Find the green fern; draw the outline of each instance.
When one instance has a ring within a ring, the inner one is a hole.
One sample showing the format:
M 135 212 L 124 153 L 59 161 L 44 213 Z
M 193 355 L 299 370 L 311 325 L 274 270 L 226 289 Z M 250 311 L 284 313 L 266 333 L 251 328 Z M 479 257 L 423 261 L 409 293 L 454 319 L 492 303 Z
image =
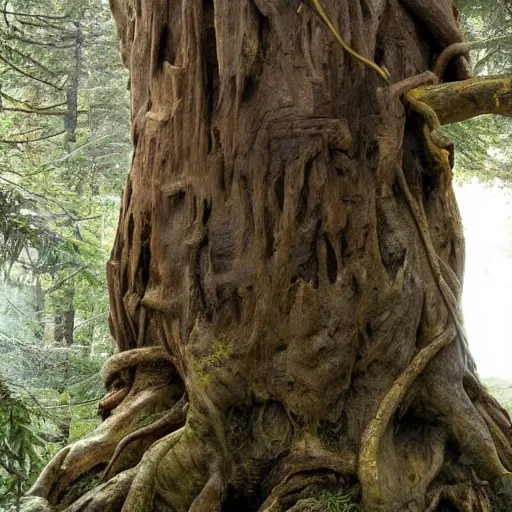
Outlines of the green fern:
M 360 512 L 359 500 L 360 490 L 359 486 L 355 486 L 349 489 L 335 489 L 322 491 L 318 498 L 318 501 L 322 508 L 326 512 Z

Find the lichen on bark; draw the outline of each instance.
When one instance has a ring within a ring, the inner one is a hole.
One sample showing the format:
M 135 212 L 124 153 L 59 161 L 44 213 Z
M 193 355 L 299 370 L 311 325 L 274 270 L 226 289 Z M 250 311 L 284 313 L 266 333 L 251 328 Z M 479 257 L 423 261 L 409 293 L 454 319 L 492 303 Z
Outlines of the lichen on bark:
M 510 417 L 482 387 L 469 353 L 459 312 L 464 261 L 463 233 L 454 195 L 448 146 L 439 147 L 434 127 L 451 119 L 446 97 L 463 104 L 461 90 L 483 86 L 496 99 L 494 85 L 468 80 L 466 57 L 456 53 L 439 78 L 446 83 L 423 87 L 425 74 L 442 50 L 463 40 L 452 0 L 323 0 L 321 5 L 346 42 L 361 56 L 390 72 L 391 86 L 341 49 L 311 7 L 298 10 L 296 0 L 111 0 L 124 62 L 130 70 L 133 158 L 124 193 L 117 236 L 108 267 L 111 329 L 120 353 L 108 362 L 103 373 L 109 393 L 101 404 L 105 422 L 89 437 L 57 454 L 31 491 L 31 505 L 76 511 L 131 511 L 297 510 L 296 503 L 310 499 L 304 489 L 361 488 L 362 507 L 369 512 L 434 511 L 443 505 L 462 512 L 490 510 L 497 492 L 510 493 L 512 462 Z M 100 474 L 108 480 L 73 501 L 69 499 L 70 484 Z M 151 428 L 143 419 L 154 414 L 170 419 Z

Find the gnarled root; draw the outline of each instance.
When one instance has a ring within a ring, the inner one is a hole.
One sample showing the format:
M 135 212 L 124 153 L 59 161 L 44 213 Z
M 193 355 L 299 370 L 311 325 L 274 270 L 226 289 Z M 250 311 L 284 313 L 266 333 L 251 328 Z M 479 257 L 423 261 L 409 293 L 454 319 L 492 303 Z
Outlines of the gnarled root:
M 170 360 L 164 354 L 164 350 L 157 347 L 146 349 L 139 349 L 115 356 L 105 364 L 102 374 L 108 384 L 112 386 L 122 380 L 120 374 L 134 365 L 138 367 L 130 382 L 124 382 L 122 388 L 114 390 L 103 400 L 104 410 L 108 412 L 108 418 L 90 435 L 61 450 L 47 466 L 27 494 L 43 498 L 51 504 L 63 501 L 65 495 L 73 492 L 71 488 L 72 484 L 82 478 L 93 478 L 98 475 L 111 459 L 119 442 L 138 428 L 145 418 L 173 406 L 183 393 L 183 384 L 178 385 L 173 382 L 177 377 L 173 365 L 162 366 L 155 374 L 152 364 Z M 138 448 L 132 455 L 129 465 L 136 463 Z M 179 418 L 184 422 L 183 413 Z M 117 458 L 121 450 L 117 450 Z
M 153 389 L 149 388 L 133 397 L 125 403 L 124 407 L 119 409 L 103 423 L 89 436 L 82 439 L 60 451 L 49 464 L 29 491 L 29 495 L 44 497 L 51 503 L 57 502 L 58 498 L 70 484 L 82 476 L 92 471 L 98 471 L 109 462 L 119 441 L 138 426 L 142 418 L 155 411 L 166 398 L 164 388 Z
M 127 495 L 122 510 L 124 512 L 135 512 L 156 510 L 174 510 L 219 511 L 223 501 L 226 482 L 223 460 L 219 455 L 211 438 L 198 433 L 189 420 L 187 424 L 179 430 L 157 441 L 146 453 L 137 467 L 137 474 Z
M 120 389 L 115 389 L 108 393 L 98 404 L 98 411 L 103 420 L 107 419 L 115 408 L 121 404 L 123 400 L 127 397 L 131 389 L 127 386 Z
M 382 401 L 375 417 L 369 424 L 363 434 L 361 443 L 358 472 L 363 492 L 363 498 L 366 505 L 380 502 L 381 491 L 380 484 L 379 452 L 381 443 L 392 416 L 396 413 L 410 387 L 413 383 L 424 370 L 429 362 L 445 347 L 452 342 L 456 334 L 454 327 L 450 325 L 434 340 L 419 352 L 407 368 L 395 382 Z
M 442 500 L 449 503 L 457 508 L 461 512 L 473 512 L 477 510 L 480 512 L 491 512 L 492 510 L 488 498 L 478 489 L 472 487 L 470 482 L 451 485 L 443 485 L 434 492 L 430 494 L 429 504 L 425 512 L 436 512 Z
M 501 406 L 488 392 L 484 387 L 481 393 L 474 402 L 476 408 L 484 420 L 489 430 L 501 461 L 508 471 L 512 471 L 512 445 L 510 441 L 512 438 L 512 426 L 510 418 L 507 412 Z
M 185 427 L 168 435 L 156 442 L 144 455 L 141 461 L 137 467 L 137 472 L 122 508 L 122 512 L 140 512 L 152 510 L 152 499 L 154 494 L 155 488 L 156 473 L 160 462 L 170 449 L 179 441 L 183 434 Z
M 175 405 L 172 409 L 167 412 L 158 420 L 128 435 L 118 444 L 112 457 L 104 473 L 104 480 L 108 480 L 112 469 L 115 463 L 125 448 L 130 444 L 138 439 L 153 435 L 161 435 L 163 431 L 172 429 L 184 424 L 188 405 L 184 395 Z
M 295 447 L 290 454 L 274 468 L 267 480 L 267 485 L 271 490 L 268 496 L 260 508 L 260 512 L 283 512 L 293 505 L 299 493 L 309 486 L 346 486 L 346 478 L 352 478 L 356 472 L 356 456 L 353 452 L 339 453 L 331 452 L 322 447 L 318 439 L 306 435 Z
M 193 502 L 188 512 L 219 512 L 223 500 L 223 496 L 225 488 L 225 483 L 220 472 L 216 470 L 212 475 L 203 489 Z
M 80 498 L 70 506 L 65 509 L 65 512 L 79 512 L 86 510 L 89 512 L 117 512 L 121 508 L 124 498 L 128 492 L 132 482 L 136 474 L 136 469 L 132 468 L 117 475 L 108 482 L 94 488 Z
M 432 72 L 441 80 L 443 79 L 446 69 L 452 60 L 459 57 L 467 57 L 467 56 L 472 48 L 472 43 L 464 41 L 465 42 L 458 42 L 450 45 L 445 48 L 436 59 L 434 63 L 432 68 Z
M 345 485 L 344 479 L 333 473 L 326 473 L 324 474 L 295 474 L 287 481 L 286 485 L 278 488 L 272 494 L 264 503 L 259 510 L 261 512 L 284 512 L 293 506 L 296 502 L 301 492 L 308 488 L 313 486 L 318 487 L 337 486 L 341 487 Z

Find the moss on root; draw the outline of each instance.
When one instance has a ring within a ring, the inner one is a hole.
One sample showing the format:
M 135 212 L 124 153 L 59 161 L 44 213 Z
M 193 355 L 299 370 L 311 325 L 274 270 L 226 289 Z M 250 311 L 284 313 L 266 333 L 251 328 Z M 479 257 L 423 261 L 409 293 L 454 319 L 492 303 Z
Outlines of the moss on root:
M 68 487 L 59 503 L 59 507 L 58 510 L 62 510 L 74 503 L 79 498 L 92 489 L 101 483 L 102 472 L 104 468 L 103 464 L 95 467 L 90 471 L 75 481 Z

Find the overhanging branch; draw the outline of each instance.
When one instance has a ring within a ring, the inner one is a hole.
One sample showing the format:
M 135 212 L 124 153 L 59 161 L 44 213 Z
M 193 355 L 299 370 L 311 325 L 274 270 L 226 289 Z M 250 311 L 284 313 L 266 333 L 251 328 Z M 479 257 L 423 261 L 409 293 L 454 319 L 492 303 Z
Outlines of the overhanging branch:
M 498 115 L 512 117 L 512 77 L 477 77 L 467 80 L 424 87 L 411 90 L 409 94 L 415 99 L 422 102 L 435 111 L 441 125 L 453 124 L 486 114 Z

